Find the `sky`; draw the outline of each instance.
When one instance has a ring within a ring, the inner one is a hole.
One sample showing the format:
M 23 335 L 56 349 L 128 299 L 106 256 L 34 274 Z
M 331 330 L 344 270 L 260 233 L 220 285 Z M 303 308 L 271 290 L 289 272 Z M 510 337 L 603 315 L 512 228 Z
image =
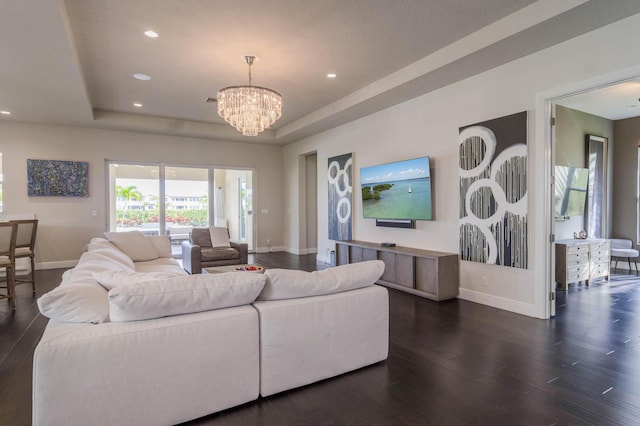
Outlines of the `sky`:
M 165 187 L 165 192 L 167 196 L 185 196 L 189 197 L 208 196 L 208 182 L 204 181 L 187 181 L 183 180 L 177 181 L 166 180 Z M 117 184 L 126 188 L 131 185 L 135 186 L 142 195 L 159 195 L 159 181 L 152 179 L 127 179 L 117 178 Z
M 429 162 L 429 157 L 423 157 L 414 159 L 368 167 L 364 167 L 360 169 L 361 175 L 361 184 L 369 184 L 373 183 L 412 179 L 430 177 Z

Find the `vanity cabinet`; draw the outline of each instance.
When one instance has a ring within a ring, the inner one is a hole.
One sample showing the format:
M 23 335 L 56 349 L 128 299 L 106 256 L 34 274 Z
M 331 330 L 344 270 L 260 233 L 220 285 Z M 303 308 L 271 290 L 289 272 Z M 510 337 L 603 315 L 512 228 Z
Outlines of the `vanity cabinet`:
M 336 242 L 336 258 L 337 266 L 369 260 L 382 260 L 385 264 L 385 270 L 378 283 L 383 285 L 437 301 L 455 298 L 458 294 L 459 278 L 458 266 L 459 262 L 458 254 L 396 246 L 392 247 L 385 247 L 380 244 L 362 241 L 350 240 Z
M 610 244 L 608 240 L 596 239 L 572 240 L 561 240 L 557 241 L 555 246 L 556 252 L 556 281 L 560 289 L 567 289 L 568 284 L 583 281 L 588 285 L 590 280 L 601 277 L 609 278 L 610 270 Z

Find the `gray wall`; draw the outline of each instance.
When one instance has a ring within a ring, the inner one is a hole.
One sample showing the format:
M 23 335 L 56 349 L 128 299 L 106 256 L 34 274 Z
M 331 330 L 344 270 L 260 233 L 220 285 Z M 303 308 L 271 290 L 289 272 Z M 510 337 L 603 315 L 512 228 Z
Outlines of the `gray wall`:
M 640 117 L 623 120 L 615 121 L 614 132 L 616 142 L 613 152 L 613 159 L 615 166 L 613 172 L 613 196 L 612 233 L 612 237 L 631 239 L 636 246 L 638 242 L 637 215 L 638 171 L 638 148 L 640 144 Z
M 604 118 L 558 105 L 556 105 L 556 127 L 555 131 L 556 141 L 556 165 L 586 168 L 586 146 L 585 137 L 589 134 L 608 138 L 608 165 L 607 188 L 607 236 L 611 235 L 612 213 L 612 204 L 611 200 L 613 171 L 613 149 L 615 136 L 614 131 L 614 121 Z M 563 222 L 555 222 L 555 229 L 556 239 L 572 238 L 574 233 L 585 229 L 583 217 L 577 217 Z
M 215 166 L 234 169 L 249 168 L 254 169 L 254 209 L 260 213 L 256 219 L 258 246 L 269 238 L 275 248 L 282 246 L 283 185 L 282 147 L 278 146 L 137 133 L 76 127 L 0 122 L 0 151 L 3 155 L 3 197 L 5 214 L 35 213 L 39 221 L 35 260 L 40 268 L 71 267 L 79 257 L 90 237 L 101 236 L 106 229 L 107 207 L 105 159 L 121 161 L 150 162 L 162 162 L 175 165 Z M 27 197 L 26 159 L 85 161 L 89 163 L 89 196 L 85 198 L 57 197 Z

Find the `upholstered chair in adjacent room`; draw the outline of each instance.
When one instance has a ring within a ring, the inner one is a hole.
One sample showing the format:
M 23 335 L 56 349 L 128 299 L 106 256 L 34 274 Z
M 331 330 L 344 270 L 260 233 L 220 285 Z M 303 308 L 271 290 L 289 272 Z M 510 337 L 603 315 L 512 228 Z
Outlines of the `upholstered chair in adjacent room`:
M 16 259 L 24 258 L 28 258 L 30 263 L 30 272 L 29 276 L 25 278 L 15 279 L 15 284 L 31 283 L 33 293 L 36 294 L 35 269 L 35 262 L 34 258 L 35 254 L 35 245 L 38 222 L 38 219 L 29 219 L 27 220 L 14 220 L 10 222 L 17 224 L 17 230 L 15 256 Z
M 197 274 L 202 272 L 202 268 L 241 264 L 246 264 L 248 260 L 248 244 L 230 241 L 228 229 L 223 227 L 210 227 L 206 228 L 193 228 L 190 236 L 190 240 L 182 242 L 182 261 L 184 269 L 191 274 Z
M 636 273 L 638 270 L 637 259 L 640 254 L 638 250 L 632 248 L 633 244 L 631 240 L 627 239 L 610 239 L 611 249 L 610 253 L 611 255 L 611 260 L 615 260 L 615 264 L 614 268 L 618 267 L 617 266 L 618 259 L 625 258 L 628 262 L 630 272 L 631 270 L 631 259 L 635 260 L 634 261 Z
M 6 288 L 6 294 L 0 294 L 0 299 L 6 298 L 10 302 L 12 310 L 15 310 L 16 303 L 15 298 L 14 272 L 15 266 L 15 249 L 17 230 L 17 225 L 9 222 L 2 222 L 0 225 L 0 268 L 3 268 L 5 272 L 5 276 L 6 286 L 0 286 L 0 288 Z

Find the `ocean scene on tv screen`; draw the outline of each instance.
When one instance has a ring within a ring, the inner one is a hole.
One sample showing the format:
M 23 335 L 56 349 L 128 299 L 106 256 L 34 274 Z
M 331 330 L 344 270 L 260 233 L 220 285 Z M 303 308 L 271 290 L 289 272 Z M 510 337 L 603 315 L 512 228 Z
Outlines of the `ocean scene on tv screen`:
M 362 168 L 360 178 L 362 194 L 363 214 L 364 218 L 431 220 L 432 216 L 430 171 L 429 164 L 429 156 L 415 159 Z

